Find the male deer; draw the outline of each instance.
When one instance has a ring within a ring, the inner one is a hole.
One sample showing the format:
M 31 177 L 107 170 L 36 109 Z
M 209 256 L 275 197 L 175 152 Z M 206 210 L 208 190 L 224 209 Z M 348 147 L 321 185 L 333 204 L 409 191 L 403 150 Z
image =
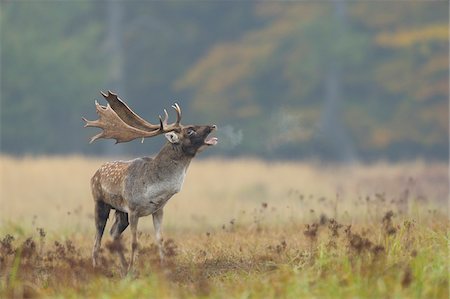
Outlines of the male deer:
M 132 237 L 130 262 L 128 266 L 128 272 L 132 267 L 137 247 L 137 227 L 139 217 L 152 215 L 161 261 L 164 257 L 162 233 L 163 208 L 169 199 L 181 190 L 188 167 L 193 157 L 203 148 L 217 144 L 217 138 L 208 138 L 209 134 L 216 129 L 216 125 L 180 125 L 181 110 L 177 103 L 172 106 L 176 112 L 177 118 L 173 124 L 167 124 L 168 114 L 164 109 L 165 116 L 163 120 L 159 115 L 159 124 L 155 125 L 146 121 L 133 112 L 130 108 L 113 93 L 108 90 L 107 94 L 101 93 L 108 103 L 106 107 L 96 103 L 96 110 L 99 116 L 99 120 L 91 121 L 82 118 L 86 122 L 85 127 L 99 127 L 103 131 L 91 138 L 90 143 L 102 138 L 110 138 L 115 139 L 117 143 L 126 142 L 139 138 L 150 138 L 164 133 L 168 141 L 154 158 L 147 157 L 139 158 L 129 161 L 119 161 L 109 162 L 101 166 L 95 173 L 91 180 L 91 189 L 95 204 L 95 215 L 96 235 L 92 255 L 94 268 L 98 263 L 98 253 L 106 223 L 111 209 L 115 210 L 115 221 L 111 229 L 110 233 L 114 241 L 118 241 L 122 232 L 130 225 Z M 123 253 L 119 252 L 122 265 L 125 269 L 127 265 Z

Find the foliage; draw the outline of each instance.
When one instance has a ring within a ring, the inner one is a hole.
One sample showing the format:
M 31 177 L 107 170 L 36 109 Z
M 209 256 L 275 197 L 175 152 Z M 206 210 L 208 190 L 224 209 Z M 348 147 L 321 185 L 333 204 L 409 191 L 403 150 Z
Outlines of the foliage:
M 391 3 L 396 17 L 380 21 L 381 11 L 390 10 L 391 4 L 362 2 L 342 8 L 322 3 L 303 2 L 287 4 L 261 4 L 260 10 L 265 14 L 272 14 L 274 19 L 263 28 L 244 34 L 240 41 L 223 43 L 215 47 L 190 70 L 178 83 L 179 88 L 192 88 L 195 92 L 194 106 L 206 115 L 211 114 L 220 119 L 233 118 L 245 125 L 249 117 L 252 122 L 259 121 L 258 128 L 262 128 L 271 112 L 281 106 L 285 115 L 294 114 L 308 119 L 308 124 L 319 127 L 323 116 L 327 99 L 326 86 L 329 76 L 339 76 L 341 88 L 340 109 L 337 105 L 332 113 L 338 114 L 343 111 L 342 117 L 359 151 L 369 158 L 374 152 L 383 152 L 393 156 L 411 151 L 411 147 L 420 148 L 425 152 L 436 155 L 447 147 L 448 125 L 448 17 L 445 3 Z M 300 151 L 305 141 L 297 137 L 294 131 L 304 129 L 298 125 L 288 128 L 292 133 L 290 143 L 296 143 L 296 149 Z M 305 144 L 314 144 L 316 134 L 312 134 Z M 262 146 L 266 145 L 264 140 L 252 140 Z M 278 137 L 278 131 L 268 132 L 270 140 L 271 133 Z M 333 68 L 339 69 L 339 73 L 334 74 Z
M 53 3 L 44 3 L 28 2 L 2 3 L 1 19 L 2 29 L 2 83 L 1 87 L 2 105 L 1 113 L 2 129 L 2 150 L 13 153 L 27 152 L 44 153 L 74 152 L 80 149 L 80 138 L 64 138 L 64 136 L 80 136 L 80 116 L 89 106 L 89 101 L 79 101 L 84 98 L 91 99 L 98 88 L 104 84 L 103 74 L 101 69 L 105 62 L 100 53 L 95 50 L 101 42 L 102 27 L 94 17 L 93 5 L 87 2 Z
M 221 134 L 222 146 L 217 147 L 221 154 L 234 155 L 240 154 L 290 158 L 315 157 L 336 159 L 346 150 L 355 158 L 407 158 L 413 156 L 448 159 L 448 3 L 444 1 L 420 2 L 237 2 L 208 2 L 200 4 L 193 2 L 59 2 L 1 1 L 1 8 L 1 100 L 1 131 L 2 151 L 10 153 L 111 153 L 110 143 L 101 143 L 88 147 L 86 140 L 90 132 L 82 129 L 81 116 L 94 117 L 93 99 L 98 97 L 98 90 L 112 89 L 118 91 L 142 115 L 153 120 L 176 98 L 184 109 L 186 122 L 215 122 L 230 129 Z M 137 142 L 116 149 L 135 154 L 157 150 L 157 145 L 150 143 L 144 147 Z M 121 17 L 111 19 L 111 5 L 116 5 Z M 111 35 L 119 42 L 121 50 L 112 51 Z M 246 138 L 237 143 L 235 131 Z

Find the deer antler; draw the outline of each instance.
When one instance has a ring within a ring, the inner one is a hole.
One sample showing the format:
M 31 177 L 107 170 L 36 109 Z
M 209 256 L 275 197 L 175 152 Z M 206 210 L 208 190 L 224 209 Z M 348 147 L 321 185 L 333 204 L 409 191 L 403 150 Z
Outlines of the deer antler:
M 106 94 L 100 91 L 101 94 L 109 104 L 114 111 L 124 122 L 132 127 L 143 130 L 152 130 L 159 129 L 159 125 L 154 125 L 146 121 L 139 116 L 130 109 L 127 104 L 118 98 L 117 94 L 115 94 L 110 91 Z
M 181 117 L 181 113 L 182 115 L 181 109 L 177 103 L 176 103 L 171 107 L 176 111 L 177 115 L 177 119 L 175 123 L 168 125 L 167 122 L 168 118 L 168 114 L 166 109 L 164 109 L 165 117 L 166 118 L 162 121 L 164 128 L 165 131 L 171 131 L 182 126 L 180 125 Z
M 171 125 L 167 124 L 168 118 L 168 114 L 166 110 L 164 110 L 165 116 L 164 120 L 159 116 L 159 125 L 154 125 L 146 121 L 135 113 L 122 101 L 115 94 L 108 90 L 108 94 L 101 92 L 102 95 L 108 102 L 107 106 L 101 106 L 96 100 L 96 111 L 99 116 L 99 120 L 89 121 L 83 117 L 82 119 L 86 122 L 85 127 L 97 127 L 102 129 L 103 131 L 91 138 L 90 143 L 101 138 L 109 139 L 107 138 L 115 139 L 117 143 L 127 142 L 139 138 L 144 138 L 156 136 L 166 132 L 172 131 L 181 127 L 180 123 L 181 117 L 181 110 L 177 103 L 172 106 L 176 111 L 177 115 L 177 121 Z

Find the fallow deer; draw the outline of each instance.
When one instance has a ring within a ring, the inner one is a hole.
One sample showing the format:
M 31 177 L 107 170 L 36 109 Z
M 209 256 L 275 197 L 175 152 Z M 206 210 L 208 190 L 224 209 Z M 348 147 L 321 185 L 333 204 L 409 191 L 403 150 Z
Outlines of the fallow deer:
M 177 103 L 172 106 L 176 112 L 177 119 L 174 123 L 168 124 L 168 113 L 164 109 L 164 120 L 159 115 L 159 124 L 155 125 L 143 119 L 135 113 L 113 93 L 108 90 L 108 94 L 101 93 L 108 103 L 106 107 L 95 102 L 99 119 L 94 121 L 83 119 L 86 123 L 84 127 L 97 127 L 103 129 L 100 133 L 91 138 L 90 143 L 102 138 L 116 139 L 116 143 L 127 142 L 135 139 L 152 137 L 164 134 L 167 139 L 166 143 L 154 158 L 148 157 L 139 158 L 128 161 L 115 161 L 104 164 L 96 171 L 91 180 L 91 189 L 95 204 L 95 219 L 96 233 L 92 256 L 94 268 L 98 263 L 98 253 L 106 223 L 111 209 L 115 211 L 115 221 L 110 231 L 114 241 L 118 242 L 123 231 L 130 225 L 131 233 L 131 257 L 128 266 L 128 271 L 132 268 L 137 248 L 137 231 L 138 219 L 143 216 L 152 215 L 160 257 L 164 259 L 162 232 L 163 209 L 168 200 L 182 188 L 188 166 L 195 155 L 205 147 L 217 145 L 217 137 L 208 138 L 209 134 L 216 129 L 216 125 L 180 125 L 182 111 Z M 121 263 L 125 269 L 127 264 L 123 253 L 119 252 Z

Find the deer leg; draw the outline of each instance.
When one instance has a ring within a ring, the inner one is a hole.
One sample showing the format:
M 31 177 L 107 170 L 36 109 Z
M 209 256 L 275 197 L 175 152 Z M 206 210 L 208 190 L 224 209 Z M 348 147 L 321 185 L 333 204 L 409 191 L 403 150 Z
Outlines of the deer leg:
M 164 261 L 164 256 L 163 241 L 162 230 L 163 210 L 162 208 L 156 212 L 152 215 L 153 217 L 153 223 L 156 235 L 156 239 L 159 250 L 160 260 L 162 264 Z
M 129 224 L 128 219 L 128 214 L 124 212 L 117 210 L 116 209 L 115 216 L 115 221 L 110 231 L 110 233 L 113 238 L 113 242 L 120 242 L 120 238 L 123 231 L 127 228 Z M 124 254 L 123 250 L 118 250 L 117 252 L 119 256 L 123 269 L 126 270 L 127 268 L 127 263 Z M 118 246 L 118 248 L 123 248 L 120 246 Z
M 115 221 L 110 231 L 110 235 L 115 239 L 117 239 L 128 226 L 129 224 L 128 217 L 128 213 L 117 210 L 116 209 L 115 216 Z
M 129 218 L 130 226 L 132 237 L 131 255 L 130 262 L 128 269 L 128 272 L 130 272 L 133 266 L 135 254 L 136 251 L 138 246 L 137 239 L 137 230 L 138 218 L 137 214 L 133 213 L 130 213 Z
M 100 200 L 95 202 L 95 219 L 96 233 L 95 242 L 93 248 L 92 256 L 93 262 L 93 266 L 96 267 L 98 263 L 97 261 L 98 255 L 98 249 L 99 251 L 101 245 L 101 241 L 104 231 L 107 220 L 108 219 L 111 207 L 107 204 Z

